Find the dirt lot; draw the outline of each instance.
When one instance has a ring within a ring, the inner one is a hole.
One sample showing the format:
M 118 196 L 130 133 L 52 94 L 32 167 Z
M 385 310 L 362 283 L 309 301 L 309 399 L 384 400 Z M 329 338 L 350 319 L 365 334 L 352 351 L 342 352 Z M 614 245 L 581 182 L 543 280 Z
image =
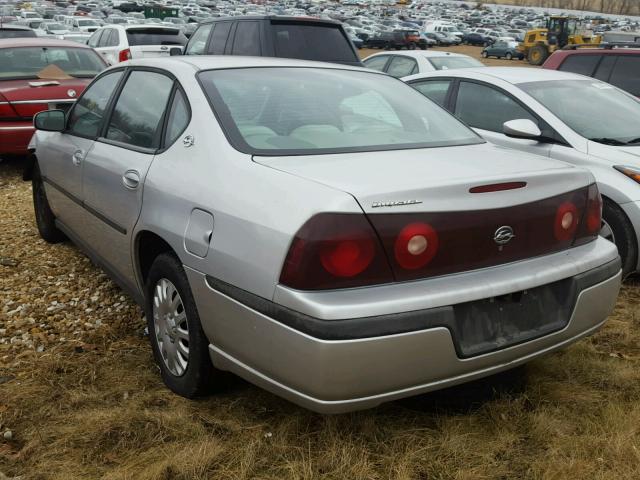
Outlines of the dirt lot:
M 601 332 L 563 351 L 532 363 L 513 372 L 457 388 L 392 403 L 368 411 L 338 416 L 315 415 L 233 377 L 221 382 L 219 392 L 205 399 L 190 402 L 166 391 L 152 362 L 139 308 L 70 244 L 48 245 L 39 238 L 34 224 L 30 184 L 20 181 L 20 161 L 0 162 L 0 478 L 41 479 L 308 479 L 312 478 L 345 479 L 640 479 L 640 281 L 632 280 L 624 287 L 614 314 Z

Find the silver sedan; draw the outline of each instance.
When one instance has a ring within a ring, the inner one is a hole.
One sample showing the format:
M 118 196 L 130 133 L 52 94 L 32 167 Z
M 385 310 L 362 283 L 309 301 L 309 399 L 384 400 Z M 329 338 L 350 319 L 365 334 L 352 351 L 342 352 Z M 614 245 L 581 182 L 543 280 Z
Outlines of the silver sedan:
M 145 308 L 154 355 L 168 387 L 187 398 L 202 394 L 215 382 L 218 370 L 228 370 L 299 404 L 321 412 L 344 412 L 460 383 L 505 370 L 562 347 L 599 329 L 612 309 L 620 286 L 620 261 L 614 245 L 598 236 L 602 203 L 592 175 L 587 170 L 489 145 L 454 117 L 399 80 L 369 70 L 293 60 L 227 56 L 136 60 L 108 69 L 94 80 L 68 114 L 53 110 L 36 115 L 31 172 L 37 225 L 43 238 L 53 243 L 70 237 Z

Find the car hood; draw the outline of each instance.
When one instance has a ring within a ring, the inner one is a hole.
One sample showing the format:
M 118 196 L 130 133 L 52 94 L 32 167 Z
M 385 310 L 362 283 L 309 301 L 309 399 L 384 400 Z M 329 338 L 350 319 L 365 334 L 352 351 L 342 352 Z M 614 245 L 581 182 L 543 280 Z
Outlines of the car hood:
M 594 182 L 593 176 L 588 171 L 559 162 L 488 144 L 466 146 L 344 154 L 283 157 L 253 157 L 257 163 L 329 186 L 354 196 L 365 212 L 384 210 L 376 205 L 390 203 L 402 211 L 448 211 L 496 208 L 535 201 L 580 188 Z M 528 183 L 525 188 L 485 194 L 471 194 L 468 189 L 476 186 L 515 181 Z
M 622 146 L 613 146 L 605 145 L 592 141 L 588 141 L 588 153 L 591 155 L 608 162 L 612 165 L 625 165 L 634 166 L 640 168 L 640 145 L 636 146 L 630 146 L 626 147 Z

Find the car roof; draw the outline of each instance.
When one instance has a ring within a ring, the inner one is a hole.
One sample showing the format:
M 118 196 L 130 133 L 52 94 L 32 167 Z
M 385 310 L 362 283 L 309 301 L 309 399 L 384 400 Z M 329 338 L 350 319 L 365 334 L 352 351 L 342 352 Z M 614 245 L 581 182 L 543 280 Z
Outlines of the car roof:
M 557 53 L 565 56 L 578 55 L 593 54 L 595 53 L 605 55 L 623 55 L 625 54 L 636 55 L 640 54 L 640 48 L 629 48 L 626 47 L 622 48 L 580 48 L 573 50 L 559 50 L 553 53 L 555 54 Z
M 81 48 L 85 48 L 90 49 L 90 47 L 76 42 L 55 39 L 51 38 L 35 37 L 29 38 L 12 38 L 0 39 L 0 48 L 31 47 L 58 47 Z
M 31 28 L 25 25 L 16 24 L 14 23 L 9 23 L 11 24 L 6 24 L 0 25 L 0 30 L 31 30 Z
M 186 65 L 196 70 L 247 68 L 269 67 L 316 68 L 363 71 L 367 73 L 375 73 L 388 76 L 384 73 L 362 67 L 358 67 L 341 64 L 315 61 L 272 57 L 260 57 L 225 55 L 186 55 L 182 56 L 147 58 L 136 59 L 125 62 L 130 66 L 140 66 L 155 67 L 170 71 L 174 67 L 178 68 Z M 120 62 L 119 66 L 124 65 Z
M 463 54 L 452 52 L 448 52 L 432 50 L 408 50 L 406 51 L 387 51 L 373 54 L 369 56 L 364 59 L 365 60 L 372 57 L 384 55 L 397 55 L 413 57 L 415 58 L 420 57 L 430 58 L 435 57 L 464 57 L 473 58 Z
M 221 21 L 250 20 L 273 20 L 298 22 L 321 23 L 340 25 L 341 23 L 333 20 L 310 17 L 283 16 L 275 15 L 246 15 L 244 16 L 224 17 L 220 17 L 203 20 L 201 23 L 209 23 Z
M 561 71 L 529 68 L 523 67 L 475 67 L 473 68 L 455 69 L 433 72 L 429 72 L 427 75 L 419 74 L 403 78 L 403 80 L 411 80 L 415 78 L 443 76 L 455 76 L 488 80 L 492 79 L 499 79 L 514 85 L 533 82 L 538 82 L 560 80 L 585 80 L 584 76 L 577 74 Z

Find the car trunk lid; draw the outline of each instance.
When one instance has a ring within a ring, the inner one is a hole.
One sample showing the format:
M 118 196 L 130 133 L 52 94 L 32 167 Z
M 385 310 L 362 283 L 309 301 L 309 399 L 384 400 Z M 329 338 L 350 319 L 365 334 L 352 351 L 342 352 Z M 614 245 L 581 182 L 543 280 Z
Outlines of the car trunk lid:
M 14 110 L 17 117 L 29 119 L 38 112 L 52 108 L 68 108 L 82 92 L 90 80 L 77 78 L 52 80 L 34 78 L 27 80 L 16 80 L 4 81 L 0 83 L 0 94 L 5 102 Z

